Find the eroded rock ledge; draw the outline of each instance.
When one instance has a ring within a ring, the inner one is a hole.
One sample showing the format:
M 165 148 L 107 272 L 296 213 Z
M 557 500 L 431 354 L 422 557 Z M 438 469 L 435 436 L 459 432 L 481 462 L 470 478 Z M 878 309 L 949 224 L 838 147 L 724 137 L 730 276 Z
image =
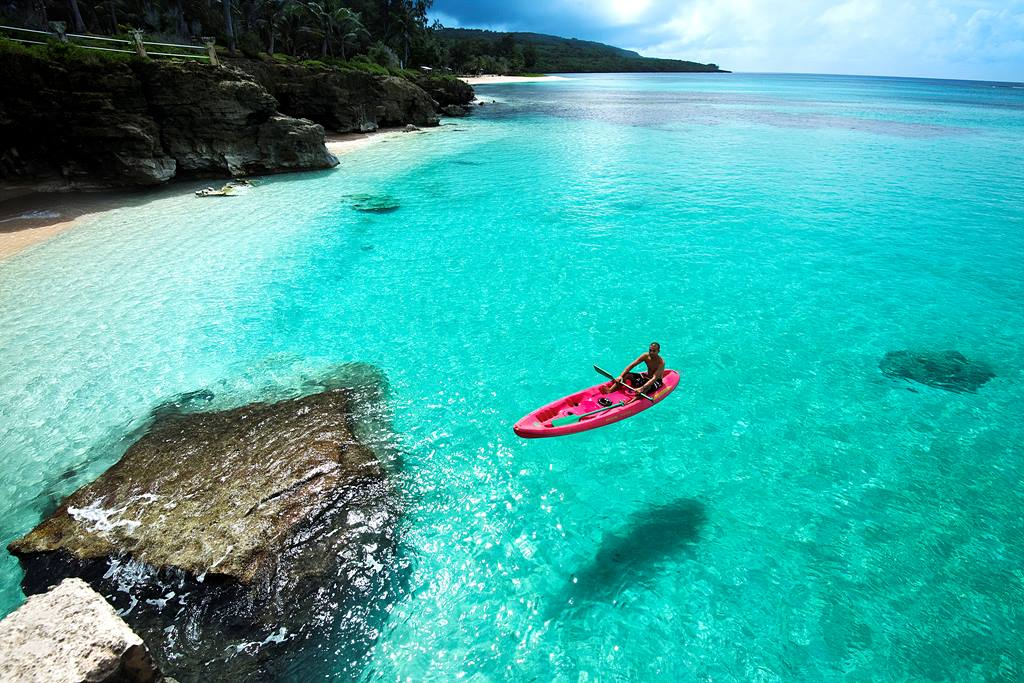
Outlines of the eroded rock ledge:
M 100 595 L 79 579 L 68 579 L 46 594 L 30 597 L 27 602 L 0 622 L 0 680 L 10 683 L 76 683 L 87 681 L 94 683 L 161 683 L 164 679 L 141 638 L 133 632 Z
M 342 631 L 353 648 L 369 649 L 375 634 L 374 618 L 384 595 L 394 596 L 397 500 L 382 463 L 355 437 L 351 421 L 355 398 L 352 391 L 336 389 L 273 404 L 254 404 L 226 411 L 184 414 L 164 409 L 151 429 L 103 476 L 72 494 L 49 519 L 9 546 L 25 568 L 24 590 L 31 595 L 67 576 L 83 577 L 120 609 L 128 623 L 147 640 L 162 668 L 180 680 L 235 680 L 251 676 L 270 676 L 300 644 Z

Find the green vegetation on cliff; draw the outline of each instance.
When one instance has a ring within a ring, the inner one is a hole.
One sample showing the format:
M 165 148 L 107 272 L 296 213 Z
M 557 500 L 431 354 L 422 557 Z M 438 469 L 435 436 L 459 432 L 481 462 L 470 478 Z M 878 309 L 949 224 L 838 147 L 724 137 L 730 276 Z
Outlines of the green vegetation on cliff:
M 533 33 L 504 33 L 472 29 L 452 29 L 427 25 L 427 12 L 433 0 L 103 0 L 92 4 L 73 0 L 40 0 L 20 3 L 0 3 L 0 24 L 49 30 L 51 21 L 64 22 L 70 33 L 125 37 L 130 29 L 141 29 L 149 40 L 173 43 L 198 43 L 206 36 L 212 36 L 232 55 L 302 63 L 308 66 L 331 66 L 380 74 L 407 75 L 406 69 L 424 66 L 461 73 L 590 72 L 719 72 L 717 65 L 678 60 L 647 58 L 627 50 L 599 43 Z
M 359 55 L 363 60 L 392 70 L 421 62 L 430 38 L 425 19 L 431 0 L 218 0 L 105 0 L 95 3 L 85 3 L 78 0 L 39 0 L 22 3 L 0 3 L 0 23 L 34 29 L 49 29 L 50 22 L 61 21 L 72 34 L 123 35 L 132 28 L 144 31 L 148 39 L 176 43 L 199 42 L 203 36 L 212 36 L 231 53 L 251 57 L 281 53 L 305 59 L 348 59 Z

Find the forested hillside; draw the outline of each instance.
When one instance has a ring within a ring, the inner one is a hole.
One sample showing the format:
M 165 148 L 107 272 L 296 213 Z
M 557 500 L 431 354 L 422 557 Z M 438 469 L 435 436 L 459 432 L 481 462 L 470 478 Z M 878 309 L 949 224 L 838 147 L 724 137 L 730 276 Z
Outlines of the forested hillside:
M 544 73 L 621 72 L 711 72 L 720 71 L 717 65 L 670 59 L 646 58 L 635 52 L 600 43 L 534 33 L 508 33 L 471 29 L 439 28 L 436 33 L 448 57 L 448 62 L 455 70 L 465 73 L 510 73 L 523 71 Z
M 0 23 L 25 28 L 49 29 L 52 22 L 64 22 L 69 33 L 124 37 L 131 29 L 141 29 L 149 40 L 196 44 L 209 35 L 231 54 L 254 58 L 262 55 L 368 68 L 380 68 L 392 72 L 422 66 L 462 73 L 583 72 L 669 72 L 720 71 L 716 65 L 677 60 L 646 58 L 630 51 L 598 43 L 533 33 L 507 33 L 428 26 L 427 15 L 431 0 L 0 0 Z

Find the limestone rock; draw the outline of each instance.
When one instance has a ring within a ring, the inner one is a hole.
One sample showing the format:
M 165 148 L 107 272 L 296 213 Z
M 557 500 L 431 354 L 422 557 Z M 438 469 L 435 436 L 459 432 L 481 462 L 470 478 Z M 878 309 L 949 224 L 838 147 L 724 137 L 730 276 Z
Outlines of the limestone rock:
M 475 98 L 475 93 L 472 87 L 464 81 L 454 76 L 422 76 L 415 81 L 422 88 L 442 107 L 453 105 L 469 105 Z
M 150 108 L 161 127 L 165 146 L 178 163 L 179 173 L 210 175 L 240 175 L 305 169 L 326 168 L 337 164 L 337 160 L 325 150 L 323 128 L 310 122 L 277 114 L 277 101 L 267 91 L 248 75 L 230 68 L 213 69 L 201 64 L 175 64 L 152 62 L 140 68 L 145 75 L 145 85 Z
M 353 390 L 335 389 L 273 404 L 253 404 L 230 410 L 181 414 L 165 408 L 149 431 L 104 475 L 70 495 L 50 518 L 8 547 L 23 562 L 25 593 L 37 592 L 62 576 L 84 577 L 126 615 L 131 625 L 148 641 L 162 667 L 181 680 L 235 680 L 272 677 L 275 667 L 284 666 L 294 647 L 340 630 L 353 648 L 369 648 L 378 631 L 375 615 L 388 604 L 381 597 L 395 595 L 397 502 L 389 479 L 376 454 L 358 442 L 350 422 L 357 403 L 371 400 Z
M 442 107 L 441 111 L 445 116 L 454 117 L 466 117 L 472 110 L 463 105 L 452 104 Z
M 100 595 L 79 579 L 67 579 L 45 594 L 30 597 L 24 605 L 0 622 L 0 680 L 11 683 L 78 683 L 82 682 L 155 683 L 164 680 L 141 638 L 133 632 Z
M 983 362 L 970 360 L 957 351 L 949 350 L 941 352 L 900 350 L 886 353 L 879 363 L 880 369 L 885 375 L 908 380 L 958 393 L 975 392 L 996 375 L 989 366 Z
M 72 494 L 51 517 L 9 547 L 20 558 L 59 551 L 87 561 L 121 553 L 156 568 L 174 568 L 194 575 L 215 574 L 248 584 L 273 571 L 282 546 L 295 527 L 334 504 L 349 485 L 356 485 L 364 478 L 381 479 L 381 471 L 372 452 L 357 444 L 345 423 L 346 407 L 344 392 L 333 392 L 279 404 L 256 404 L 230 411 L 194 414 L 158 423 L 127 451 L 123 458 L 98 479 Z M 322 421 L 314 428 L 304 424 L 304 416 L 314 409 Z
M 438 123 L 434 101 L 424 90 L 406 79 L 331 68 L 310 68 L 297 65 L 273 64 L 251 60 L 238 60 L 231 63 L 236 67 L 248 73 L 277 99 L 281 113 L 314 121 L 332 132 L 368 132 L 381 127 L 398 127 L 410 124 L 421 126 L 432 126 Z
M 278 115 L 274 115 L 260 127 L 258 137 L 259 157 L 245 165 L 242 175 L 276 172 L 286 170 L 302 170 L 310 168 L 325 168 L 337 165 L 338 159 L 328 152 L 324 144 L 325 134 L 323 127 L 308 120 Z
M 403 78 L 393 77 L 385 77 L 381 83 L 383 94 L 383 100 L 377 108 L 377 121 L 382 126 L 398 126 L 409 123 L 419 126 L 437 126 L 440 120 L 434 110 L 433 101 L 427 93 L 411 82 Z
M 230 68 L 214 68 L 204 64 L 163 61 L 52 60 L 17 51 L 0 53 L 0 69 L 4 74 L 4 96 L 0 100 L 0 178 L 25 181 L 62 180 L 68 187 L 85 189 L 129 185 L 155 185 L 166 181 L 177 174 L 228 176 L 237 173 L 262 173 L 331 167 L 336 161 L 325 148 L 323 130 L 310 123 L 279 115 L 276 100 L 250 76 Z
M 87 187 L 123 184 L 150 185 L 164 182 L 175 173 L 175 162 L 163 148 L 159 127 L 149 114 L 142 84 L 128 64 L 123 62 L 97 63 L 52 61 L 17 52 L 6 52 L 0 58 L 0 69 L 3 73 L 3 96 L 0 100 L 0 177 L 19 180 L 64 179 L 75 185 Z

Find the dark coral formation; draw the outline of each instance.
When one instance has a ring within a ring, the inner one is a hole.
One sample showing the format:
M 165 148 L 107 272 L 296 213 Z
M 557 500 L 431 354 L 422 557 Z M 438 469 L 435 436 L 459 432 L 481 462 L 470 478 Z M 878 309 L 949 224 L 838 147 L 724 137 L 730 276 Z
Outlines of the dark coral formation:
M 386 213 L 391 213 L 398 210 L 401 205 L 397 199 L 389 195 L 354 194 L 348 196 L 353 209 L 360 212 L 381 214 Z
M 163 409 L 151 429 L 104 475 L 70 495 L 50 518 L 8 548 L 23 562 L 25 593 L 37 593 L 68 575 L 84 578 L 111 601 L 153 649 L 163 669 L 181 680 L 220 680 L 265 679 L 279 674 L 296 648 L 341 632 L 353 650 L 345 658 L 357 667 L 371 645 L 388 601 L 395 599 L 397 575 L 397 495 L 377 454 L 359 442 L 351 417 L 368 409 L 358 406 L 360 391 L 329 389 L 306 397 L 215 412 L 186 413 Z
M 996 376 L 989 366 L 983 362 L 970 360 L 957 351 L 949 350 L 941 352 L 900 350 L 886 353 L 879 363 L 880 370 L 889 377 L 899 378 L 958 393 L 972 393 Z

